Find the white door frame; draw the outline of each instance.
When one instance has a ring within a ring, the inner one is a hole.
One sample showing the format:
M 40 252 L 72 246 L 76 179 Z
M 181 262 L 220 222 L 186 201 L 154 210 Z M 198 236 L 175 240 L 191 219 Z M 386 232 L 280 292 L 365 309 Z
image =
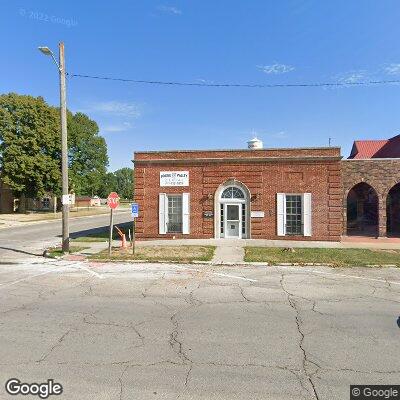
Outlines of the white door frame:
M 224 217 L 225 215 L 224 222 L 224 228 L 225 238 L 230 239 L 242 239 L 242 202 L 225 202 L 227 203 L 223 203 L 224 211 Z M 234 220 L 235 222 L 238 221 L 238 236 L 228 236 L 228 230 L 227 225 L 228 227 L 228 221 L 234 221 L 232 220 L 228 220 L 227 217 L 227 207 L 228 205 L 233 206 L 237 206 L 238 208 L 238 214 L 239 218 L 238 220 Z
M 244 204 L 246 208 L 245 213 L 245 231 L 246 232 L 242 233 L 242 227 L 240 227 L 240 237 L 248 239 L 251 238 L 251 194 L 249 188 L 241 182 L 235 179 L 230 179 L 219 185 L 214 195 L 214 238 L 218 239 L 221 238 L 225 238 L 226 227 L 225 220 L 225 212 L 224 214 L 223 233 L 221 233 L 221 206 L 224 210 L 224 203 L 240 204 Z M 226 188 L 231 187 L 237 187 L 245 193 L 245 198 L 221 198 L 222 193 Z M 240 213 L 241 222 L 243 223 L 242 216 L 243 218 L 243 208 Z

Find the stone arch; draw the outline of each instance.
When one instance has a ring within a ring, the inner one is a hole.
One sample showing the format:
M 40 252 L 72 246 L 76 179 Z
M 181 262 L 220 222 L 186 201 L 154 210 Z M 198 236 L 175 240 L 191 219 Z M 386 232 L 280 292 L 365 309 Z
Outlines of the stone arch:
M 400 237 L 400 181 L 391 187 L 387 192 L 386 199 L 386 227 L 388 236 Z
M 231 187 L 240 189 L 244 195 L 244 199 L 238 198 L 232 198 L 232 201 L 236 201 L 244 204 L 245 208 L 245 235 L 243 235 L 243 238 L 251 238 L 251 193 L 248 187 L 242 182 L 238 180 L 234 179 L 228 179 L 217 187 L 214 197 L 214 238 L 221 238 L 221 201 L 224 199 L 221 199 L 222 194 L 226 189 Z
M 379 206 L 380 200 L 377 192 L 372 185 L 364 181 L 354 184 L 346 193 L 346 219 L 347 235 L 357 235 L 377 237 L 380 231 Z

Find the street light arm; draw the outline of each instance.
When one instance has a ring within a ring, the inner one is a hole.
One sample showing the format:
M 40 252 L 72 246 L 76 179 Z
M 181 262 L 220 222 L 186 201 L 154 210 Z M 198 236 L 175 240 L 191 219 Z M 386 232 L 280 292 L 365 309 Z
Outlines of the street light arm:
M 53 60 L 53 61 L 57 67 L 60 73 L 61 71 L 62 73 L 62 70 L 55 57 L 53 53 L 54 52 L 51 52 L 51 56 Z
M 62 69 L 56 59 L 53 52 L 47 47 L 41 46 L 42 47 L 38 47 L 38 48 L 42 53 L 46 55 L 50 55 L 51 56 L 53 61 L 57 67 L 57 70 L 58 68 L 59 72 L 62 72 Z

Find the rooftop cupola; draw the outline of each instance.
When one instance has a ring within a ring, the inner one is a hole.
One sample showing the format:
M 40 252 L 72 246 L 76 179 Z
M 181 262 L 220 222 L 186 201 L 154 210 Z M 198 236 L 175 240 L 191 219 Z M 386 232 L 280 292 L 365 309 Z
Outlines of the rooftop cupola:
M 263 147 L 263 142 L 256 137 L 255 137 L 247 142 L 248 146 L 248 149 L 262 149 Z

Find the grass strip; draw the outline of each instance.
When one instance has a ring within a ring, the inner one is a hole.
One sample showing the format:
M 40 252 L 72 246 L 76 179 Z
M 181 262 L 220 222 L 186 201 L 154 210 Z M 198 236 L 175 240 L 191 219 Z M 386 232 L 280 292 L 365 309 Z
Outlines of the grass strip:
M 137 247 L 134 256 L 131 252 L 131 249 L 124 250 L 119 248 L 113 248 L 111 258 L 108 255 L 108 250 L 104 250 L 99 253 L 90 256 L 90 259 L 97 260 L 107 259 L 124 261 L 135 260 L 162 261 L 168 261 L 189 263 L 195 261 L 210 261 L 213 257 L 215 249 L 215 246 L 194 246 L 149 246 Z
M 400 250 L 363 249 L 344 249 L 322 248 L 298 248 L 290 249 L 276 248 L 254 247 L 245 247 L 245 262 L 264 262 L 275 265 L 282 263 L 305 263 L 328 264 L 340 267 L 383 265 L 393 265 L 400 266 Z

